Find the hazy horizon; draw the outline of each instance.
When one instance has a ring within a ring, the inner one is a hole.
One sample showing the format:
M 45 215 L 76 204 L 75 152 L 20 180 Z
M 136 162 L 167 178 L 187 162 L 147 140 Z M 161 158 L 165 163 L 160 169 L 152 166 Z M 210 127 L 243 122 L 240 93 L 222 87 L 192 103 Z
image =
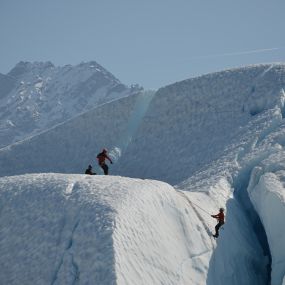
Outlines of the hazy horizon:
M 182 0 L 176 1 L 146 1 L 142 2 L 131 0 L 116 1 L 112 0 L 100 1 L 87 0 L 83 1 L 72 0 L 54 1 L 32 0 L 20 1 L 0 1 L 0 36 L 1 40 L 0 53 L 1 61 L 0 72 L 5 74 L 20 61 L 50 61 L 57 66 L 69 64 L 73 65 L 94 60 L 112 73 L 124 83 L 128 85 L 138 83 L 147 89 L 151 88 L 155 89 L 168 84 L 207 73 L 231 68 L 260 63 L 285 62 L 285 38 L 283 37 L 285 2 L 281 0 L 270 2 L 263 0 L 241 1 L 233 3 L 223 0 L 212 3 Z

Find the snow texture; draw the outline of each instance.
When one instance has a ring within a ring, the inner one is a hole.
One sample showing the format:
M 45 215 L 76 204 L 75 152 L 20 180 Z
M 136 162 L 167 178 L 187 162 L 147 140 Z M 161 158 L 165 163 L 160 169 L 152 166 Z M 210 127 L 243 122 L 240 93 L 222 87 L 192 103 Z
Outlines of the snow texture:
M 207 270 L 195 270 L 197 266 L 205 268 L 212 249 L 208 235 L 204 228 L 193 229 L 190 234 L 191 222 L 199 222 L 185 199 L 177 194 L 171 186 L 161 182 L 117 177 L 49 174 L 23 175 L 25 176 L 5 177 L 0 179 L 1 210 L 1 237 L 0 244 L 1 252 L 0 261 L 1 267 L 0 276 L 1 284 L 177 284 L 185 278 L 184 273 L 193 274 L 193 284 L 199 284 L 197 279 L 206 274 Z M 188 218 L 194 215 L 194 219 Z
M 239 143 L 239 136 L 248 124 L 256 118 L 260 113 L 284 104 L 284 95 L 282 91 L 285 85 L 285 67 L 281 65 L 261 65 L 211 74 L 177 83 L 161 89 L 156 94 L 133 141 L 129 146 L 127 153 L 122 159 L 116 173 L 134 177 L 142 177 L 162 180 L 174 184 L 181 182 L 200 170 L 206 165 L 218 159 L 226 148 L 237 139 Z

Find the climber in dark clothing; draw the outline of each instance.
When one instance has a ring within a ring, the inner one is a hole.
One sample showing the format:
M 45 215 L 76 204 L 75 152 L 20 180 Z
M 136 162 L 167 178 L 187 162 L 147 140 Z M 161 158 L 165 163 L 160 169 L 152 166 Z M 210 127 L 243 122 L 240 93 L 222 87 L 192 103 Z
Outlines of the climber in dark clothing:
M 216 218 L 218 220 L 218 224 L 215 227 L 215 235 L 213 235 L 216 239 L 219 235 L 219 231 L 220 227 L 224 225 L 225 221 L 224 223 L 225 216 L 224 215 L 224 210 L 225 209 L 221 208 L 220 207 L 219 212 L 217 215 L 211 215 L 211 217 Z
M 85 169 L 85 174 L 92 175 L 96 175 L 96 173 L 92 171 L 92 167 L 90 164 L 86 170 Z
M 109 169 L 107 164 L 105 162 L 106 159 L 108 159 L 112 165 L 113 163 L 112 161 L 107 154 L 107 150 L 104 148 L 101 153 L 100 152 L 97 156 L 98 163 L 99 165 L 103 170 L 105 175 L 108 175 L 108 169 Z

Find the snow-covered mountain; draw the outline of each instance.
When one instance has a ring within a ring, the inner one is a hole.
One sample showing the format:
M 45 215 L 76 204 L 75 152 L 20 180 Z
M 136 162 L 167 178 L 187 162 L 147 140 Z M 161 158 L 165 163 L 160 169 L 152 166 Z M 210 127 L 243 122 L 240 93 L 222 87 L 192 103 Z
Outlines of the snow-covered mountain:
M 0 154 L 0 176 L 9 176 L 0 178 L 0 228 L 1 232 L 0 279 L 3 283 L 14 284 L 32 283 L 45 284 L 163 284 L 219 285 L 232 284 L 285 285 L 285 257 L 284 252 L 285 226 L 284 216 L 285 202 L 285 107 L 285 65 L 281 64 L 252 66 L 215 73 L 184 81 L 162 88 L 157 93 L 146 92 L 112 101 L 89 111 L 38 135 L 1 149 Z M 107 147 L 116 164 L 110 166 L 111 173 L 124 176 L 88 176 L 76 174 L 42 174 L 42 172 L 82 173 L 87 165 L 95 161 L 95 157 L 102 147 Z M 211 235 L 216 222 L 211 216 L 222 206 L 226 208 L 226 223 L 216 241 Z M 17 261 L 24 259 L 26 263 L 19 267 Z
M 33 63 L 27 62 L 20 62 L 6 75 L 0 74 L 0 147 L 6 146 L 14 142 L 22 140 L 27 137 L 37 134 L 84 112 L 98 105 L 139 92 L 141 88 L 137 86 L 132 87 L 128 87 L 123 84 L 109 72 L 94 61 L 92 62 L 82 63 L 76 66 L 67 65 L 63 67 L 55 67 L 51 62 L 37 62 Z
M 285 70 L 284 65 L 260 65 L 214 73 L 180 82 L 160 89 L 156 94 L 143 120 L 139 130 L 134 137 L 126 153 L 118 166 L 118 174 L 123 174 L 132 177 L 143 177 L 157 179 L 176 184 L 191 176 L 197 171 L 201 170 L 204 166 L 218 159 L 232 145 L 242 144 L 257 137 L 266 123 L 258 121 L 260 114 L 270 110 L 279 110 L 283 114 L 285 98 Z M 251 134 L 247 129 L 249 125 L 253 125 L 255 129 Z M 240 140 L 242 135 L 244 139 Z

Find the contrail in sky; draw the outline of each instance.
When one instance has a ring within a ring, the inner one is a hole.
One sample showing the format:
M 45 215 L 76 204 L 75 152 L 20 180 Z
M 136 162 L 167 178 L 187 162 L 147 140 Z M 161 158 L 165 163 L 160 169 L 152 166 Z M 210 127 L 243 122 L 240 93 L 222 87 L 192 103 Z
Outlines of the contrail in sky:
M 191 60 L 196 59 L 202 59 L 211 58 L 222 57 L 229 56 L 244 55 L 249 54 L 262 53 L 266 52 L 280 50 L 285 48 L 283 47 L 275 47 L 277 48 L 272 48 L 258 49 L 245 51 L 237 52 L 226 53 L 220 54 L 216 54 L 200 56 L 195 57 L 191 58 Z

